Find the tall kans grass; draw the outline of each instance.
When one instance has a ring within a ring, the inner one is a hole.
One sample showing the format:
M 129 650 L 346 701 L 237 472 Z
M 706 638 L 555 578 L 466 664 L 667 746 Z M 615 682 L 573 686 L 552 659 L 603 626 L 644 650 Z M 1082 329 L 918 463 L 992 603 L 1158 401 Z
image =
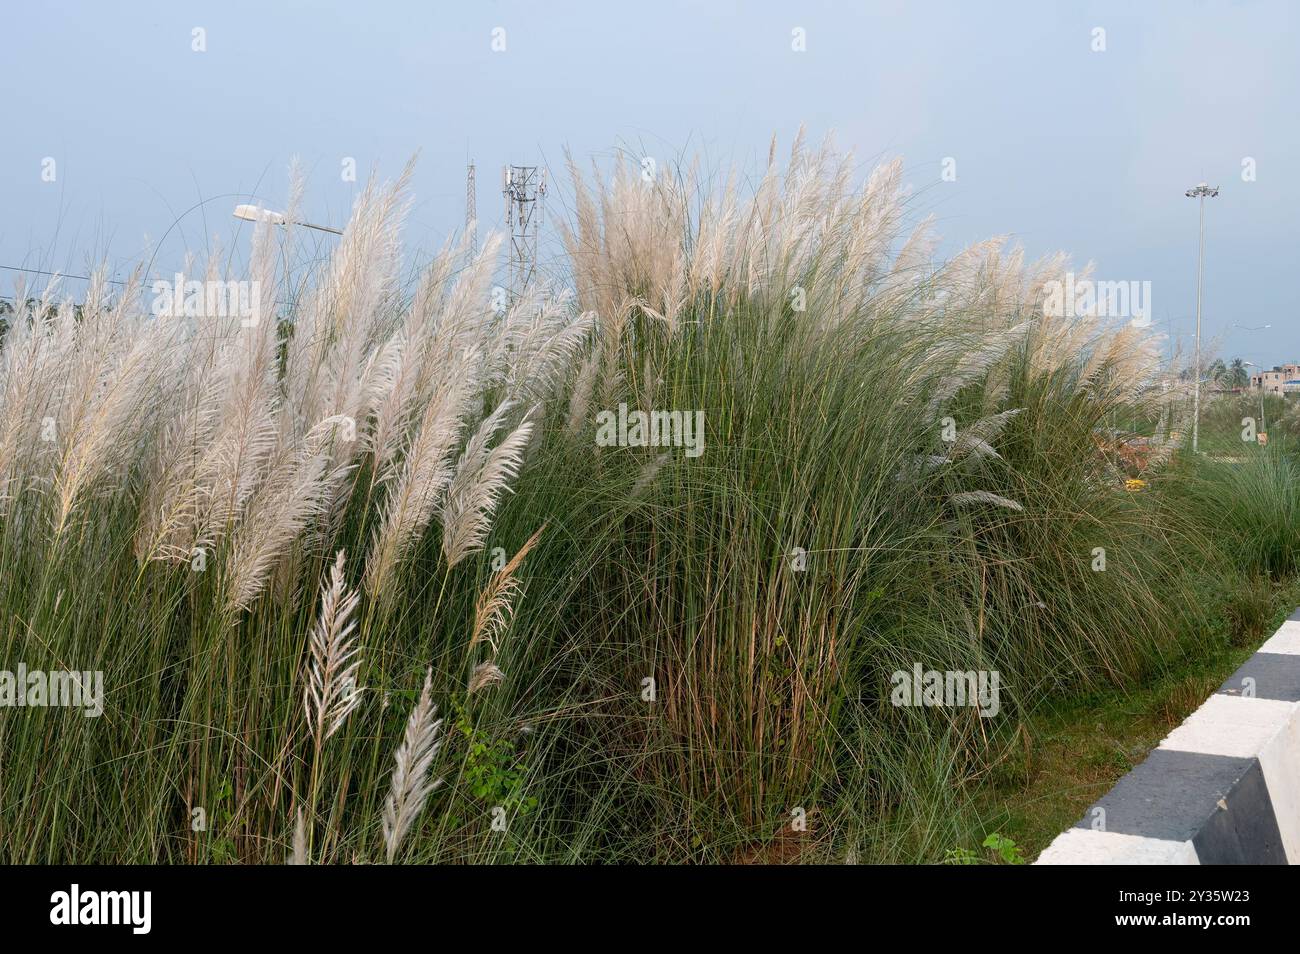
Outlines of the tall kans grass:
M 649 185 L 625 170 L 575 177 L 567 280 L 495 312 L 491 290 L 499 246 L 445 248 L 409 289 L 398 282 L 405 181 L 368 188 L 328 265 L 305 281 L 289 262 L 293 233 L 258 232 L 250 269 L 267 320 L 154 318 L 140 287 L 113 296 L 97 281 L 78 310 L 46 290 L 9 318 L 0 353 L 0 656 L 5 668 L 103 670 L 107 695 L 100 719 L 66 709 L 0 708 L 0 852 L 11 862 L 685 861 L 784 858 L 933 859 L 951 836 L 954 793 L 994 769 L 1021 737 L 1020 715 L 1044 695 L 1128 681 L 1203 637 L 1196 585 L 1213 553 L 1206 536 L 1151 494 L 1127 494 L 1103 437 L 1118 414 L 1169 431 L 1179 391 L 1160 380 L 1152 342 L 1131 326 L 1045 317 L 1041 291 L 1065 260 L 1029 263 L 994 240 L 940 263 L 927 220 L 912 230 L 898 163 L 852 187 L 849 161 L 798 145 L 751 189 L 666 176 Z M 890 673 L 923 668 L 999 671 L 1000 713 L 890 706 Z M 704 413 L 704 450 L 597 444 L 597 415 L 619 408 Z

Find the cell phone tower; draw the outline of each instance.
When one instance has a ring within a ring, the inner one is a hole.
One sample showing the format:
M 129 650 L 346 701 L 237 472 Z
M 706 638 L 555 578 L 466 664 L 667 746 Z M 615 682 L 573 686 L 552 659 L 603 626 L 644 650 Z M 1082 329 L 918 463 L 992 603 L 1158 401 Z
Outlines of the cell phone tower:
M 510 238 L 508 273 L 510 298 L 512 302 L 523 296 L 536 271 L 539 229 L 542 222 L 546 189 L 546 172 L 536 166 L 507 165 L 503 169 L 503 193 L 505 201 L 506 225 Z
M 469 240 L 469 245 L 471 257 L 477 257 L 478 251 L 476 206 L 476 170 L 472 160 L 468 163 L 467 171 L 465 214 L 465 225 Z

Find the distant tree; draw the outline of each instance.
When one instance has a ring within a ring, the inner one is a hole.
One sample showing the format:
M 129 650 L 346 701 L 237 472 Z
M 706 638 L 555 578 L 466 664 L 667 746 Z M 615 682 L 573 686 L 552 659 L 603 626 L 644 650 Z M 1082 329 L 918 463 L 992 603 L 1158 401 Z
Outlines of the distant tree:
M 1249 385 L 1250 379 L 1250 375 L 1243 359 L 1239 357 L 1234 358 L 1227 370 L 1227 378 L 1230 385 L 1236 388 L 1243 388 Z
M 1222 359 L 1217 359 L 1208 367 L 1207 372 L 1209 380 L 1217 384 L 1222 383 L 1227 373 L 1227 367 Z

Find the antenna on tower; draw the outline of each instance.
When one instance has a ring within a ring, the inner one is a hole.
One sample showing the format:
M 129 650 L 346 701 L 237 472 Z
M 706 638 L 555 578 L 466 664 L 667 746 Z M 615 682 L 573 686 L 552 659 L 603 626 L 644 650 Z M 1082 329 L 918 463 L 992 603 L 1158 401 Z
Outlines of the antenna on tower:
M 478 249 L 476 203 L 476 170 L 472 159 L 467 166 L 465 221 L 466 231 L 469 237 L 469 242 L 471 257 L 477 257 Z
M 539 229 L 542 221 L 546 188 L 546 174 L 536 166 L 506 165 L 503 169 L 503 194 L 505 202 L 506 226 L 510 235 L 510 250 L 508 270 L 511 301 L 521 298 L 536 272 Z

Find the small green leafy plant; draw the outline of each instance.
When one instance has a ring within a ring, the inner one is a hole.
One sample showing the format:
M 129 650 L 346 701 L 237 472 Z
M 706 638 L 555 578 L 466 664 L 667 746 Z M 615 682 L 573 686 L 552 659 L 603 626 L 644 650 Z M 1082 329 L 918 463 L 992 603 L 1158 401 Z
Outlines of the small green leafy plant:
M 984 848 L 989 848 L 996 852 L 1005 864 L 1020 865 L 1025 863 L 1023 856 L 1023 850 L 1011 839 L 998 833 L 993 833 L 986 837 L 982 844 Z
M 524 778 L 514 747 L 508 739 L 502 738 L 493 739 L 473 724 L 462 702 L 454 699 L 451 704 L 455 717 L 454 726 L 467 742 L 464 778 L 472 795 L 490 805 L 504 808 L 508 816 L 528 814 L 537 807 L 538 799 L 534 796 L 525 796 L 522 789 Z

